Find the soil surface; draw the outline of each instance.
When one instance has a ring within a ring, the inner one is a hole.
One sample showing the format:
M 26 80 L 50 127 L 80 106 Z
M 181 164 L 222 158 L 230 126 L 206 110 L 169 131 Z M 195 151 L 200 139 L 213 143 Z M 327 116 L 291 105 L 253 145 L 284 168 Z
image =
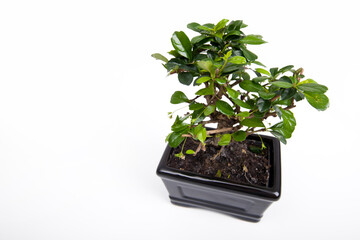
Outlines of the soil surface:
M 221 148 L 221 146 L 206 145 L 206 151 L 200 150 L 196 155 L 196 156 L 185 154 L 186 150 L 191 149 L 195 151 L 200 143 L 190 138 L 189 137 L 185 143 L 184 150 L 185 160 L 175 156 L 175 154 L 180 152 L 183 144 L 172 150 L 170 157 L 167 162 L 167 166 L 173 168 L 194 173 L 201 175 L 225 180 L 226 181 L 245 184 L 264 186 L 268 186 L 269 184 L 270 171 L 269 148 L 261 149 L 261 142 L 246 139 L 244 142 L 232 142 L 228 145 L 224 147 L 222 151 L 218 154 Z

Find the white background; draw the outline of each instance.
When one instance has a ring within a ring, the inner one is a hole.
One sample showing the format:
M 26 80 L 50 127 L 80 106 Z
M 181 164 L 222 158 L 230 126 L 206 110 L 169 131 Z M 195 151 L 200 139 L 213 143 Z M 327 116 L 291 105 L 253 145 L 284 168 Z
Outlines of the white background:
M 359 8 L 356 1 L 186 1 L 11 1 L 0 1 L 0 240 L 105 239 L 309 239 L 359 239 L 360 190 L 359 171 L 360 166 L 358 117 L 359 112 L 359 38 Z M 167 192 L 155 170 L 165 147 L 164 139 L 170 129 L 171 122 L 166 113 L 175 109 L 168 101 L 175 90 L 184 90 L 190 95 L 196 90 L 180 86 L 176 78 L 166 76 L 166 71 L 159 62 L 149 56 L 155 52 L 165 53 L 171 49 L 170 37 L 175 30 L 183 30 L 192 36 L 186 28 L 187 23 L 195 21 L 200 23 L 217 22 L 223 18 L 234 20 L 241 19 L 250 26 L 244 32 L 250 34 L 261 34 L 268 43 L 263 45 L 250 47 L 268 67 L 292 65 L 305 68 L 305 75 L 329 87 L 330 109 L 320 113 L 303 101 L 293 111 L 297 119 L 297 126 L 292 138 L 282 148 L 282 198 L 267 209 L 260 224 L 249 223 L 216 213 L 203 210 L 179 207 L 170 204 Z

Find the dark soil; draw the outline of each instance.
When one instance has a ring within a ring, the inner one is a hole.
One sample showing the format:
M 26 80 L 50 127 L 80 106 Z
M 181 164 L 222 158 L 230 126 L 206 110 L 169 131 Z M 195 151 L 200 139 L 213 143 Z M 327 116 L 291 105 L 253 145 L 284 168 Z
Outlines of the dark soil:
M 196 155 L 196 156 L 185 154 L 186 150 L 191 149 L 195 151 L 199 144 L 198 142 L 190 138 L 189 137 L 185 143 L 184 149 L 185 159 L 174 156 L 181 151 L 182 144 L 178 147 L 172 150 L 170 157 L 167 162 L 167 166 L 177 169 L 194 173 L 205 176 L 224 180 L 237 183 L 264 186 L 268 186 L 269 184 L 270 171 L 269 148 L 263 149 L 261 151 L 261 142 L 250 140 L 246 140 L 243 142 L 232 142 L 228 145 L 224 147 L 220 154 L 216 157 L 215 157 L 222 147 L 206 144 L 206 151 L 200 150 Z

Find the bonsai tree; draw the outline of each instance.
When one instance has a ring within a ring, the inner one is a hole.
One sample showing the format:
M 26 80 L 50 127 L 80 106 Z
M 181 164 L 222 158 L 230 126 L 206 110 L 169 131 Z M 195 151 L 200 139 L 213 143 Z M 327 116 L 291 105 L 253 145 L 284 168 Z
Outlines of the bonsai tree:
M 248 49 L 248 45 L 257 45 L 266 43 L 260 35 L 247 35 L 242 31 L 247 25 L 240 20 L 231 21 L 224 19 L 216 24 L 205 24 L 191 23 L 186 26 L 198 34 L 190 40 L 183 31 L 175 31 L 170 39 L 174 49 L 169 52 L 171 56 L 170 60 L 158 53 L 151 55 L 155 58 L 164 61 L 163 65 L 170 75 L 176 74 L 180 83 L 188 86 L 192 85 L 196 96 L 190 99 L 185 93 L 178 91 L 173 93 L 170 100 L 171 104 L 182 104 L 186 103 L 189 110 L 185 115 L 177 116 L 166 139 L 170 146 L 174 148 L 185 142 L 188 137 L 197 140 L 199 144 L 196 150 L 187 150 L 182 147 L 180 152 L 175 155 L 183 159 L 187 153 L 195 155 L 201 150 L 206 150 L 206 145 L 211 144 L 224 147 L 232 141 L 244 141 L 248 135 L 261 132 L 269 132 L 285 144 L 287 139 L 291 137 L 296 125 L 296 121 L 291 109 L 295 107 L 295 103 L 305 99 L 313 107 L 321 111 L 327 109 L 329 105 L 329 99 L 325 94 L 327 87 L 318 83 L 311 79 L 306 79 L 302 68 L 295 69 L 292 65 L 267 69 L 258 59 L 257 55 Z M 209 129 L 205 126 L 211 123 L 217 123 L 216 129 Z M 169 112 L 169 118 L 173 117 L 176 112 Z

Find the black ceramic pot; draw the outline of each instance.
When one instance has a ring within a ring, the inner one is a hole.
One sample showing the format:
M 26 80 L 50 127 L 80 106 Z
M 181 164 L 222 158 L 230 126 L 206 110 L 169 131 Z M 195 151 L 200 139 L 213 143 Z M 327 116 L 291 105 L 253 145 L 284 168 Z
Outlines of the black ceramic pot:
M 264 211 L 268 208 L 270 204 L 280 198 L 281 184 L 280 147 L 280 143 L 276 138 L 262 135 L 262 138 L 269 151 L 271 165 L 269 187 L 262 187 L 254 185 L 237 184 L 220 180 L 220 179 L 202 176 L 168 167 L 166 163 L 173 149 L 167 146 L 157 169 L 157 173 L 162 179 L 169 193 L 170 200 L 173 204 L 190 207 L 197 207 L 216 211 L 230 215 L 247 221 L 256 222 L 260 221 Z M 256 135 L 251 135 L 247 138 L 260 141 L 260 138 Z

